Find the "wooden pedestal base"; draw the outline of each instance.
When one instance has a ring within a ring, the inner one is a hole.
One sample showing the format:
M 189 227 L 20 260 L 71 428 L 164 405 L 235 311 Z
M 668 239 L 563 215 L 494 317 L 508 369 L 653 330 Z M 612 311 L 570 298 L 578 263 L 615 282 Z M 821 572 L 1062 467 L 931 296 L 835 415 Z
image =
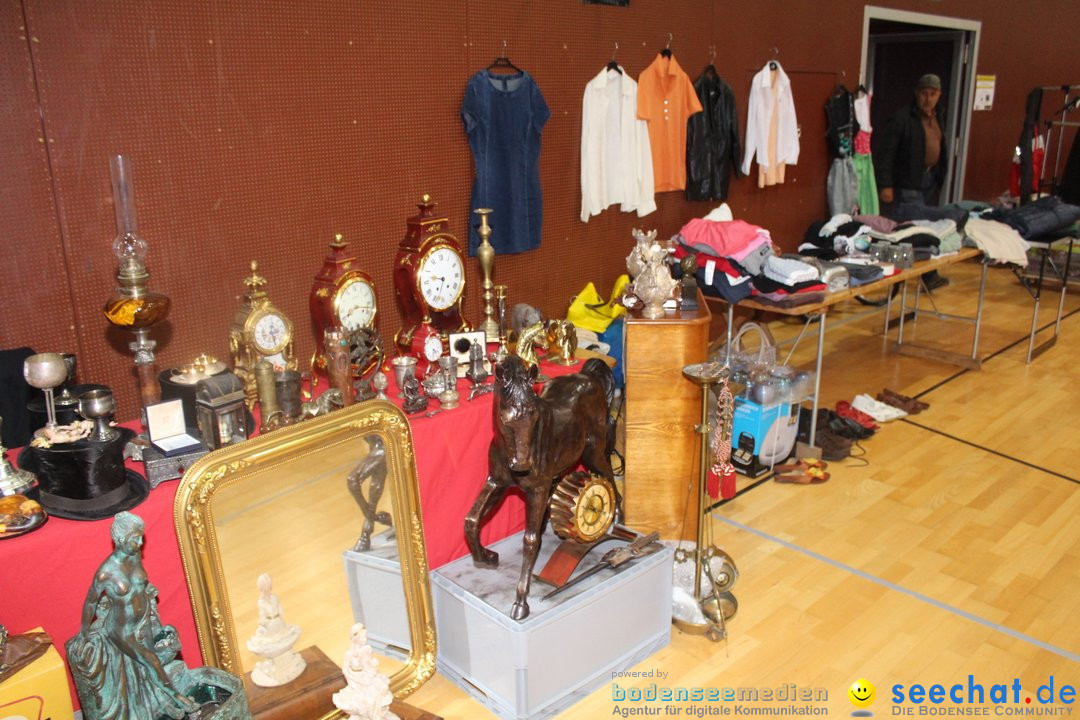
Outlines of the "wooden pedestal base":
M 252 682 L 250 672 L 245 675 L 244 684 L 253 720 L 295 720 L 299 718 L 317 719 L 336 710 L 332 698 L 333 693 L 345 687 L 346 683 L 341 671 L 318 647 L 309 647 L 300 652 L 307 664 L 305 670 L 296 680 L 283 686 L 268 688 L 259 687 Z M 389 708 L 402 720 L 443 720 L 437 716 L 396 700 Z

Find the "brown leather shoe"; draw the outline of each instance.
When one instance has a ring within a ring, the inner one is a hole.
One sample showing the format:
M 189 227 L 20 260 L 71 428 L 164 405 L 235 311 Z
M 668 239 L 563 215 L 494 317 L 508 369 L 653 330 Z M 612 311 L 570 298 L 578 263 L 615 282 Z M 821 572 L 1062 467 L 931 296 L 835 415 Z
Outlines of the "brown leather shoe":
M 900 409 L 911 415 L 919 414 L 923 408 L 915 402 L 909 399 L 906 400 L 902 398 L 882 392 L 875 397 L 879 401 Z
M 891 396 L 903 402 L 912 403 L 918 406 L 922 410 L 929 409 L 930 405 L 929 404 L 914 398 L 895 392 L 888 388 L 884 388 L 883 393 L 889 396 Z
M 815 442 L 816 446 L 822 450 L 822 458 L 828 461 L 839 461 L 849 457 L 851 453 L 852 441 L 837 434 L 827 427 L 823 427 L 819 426 L 816 431 Z

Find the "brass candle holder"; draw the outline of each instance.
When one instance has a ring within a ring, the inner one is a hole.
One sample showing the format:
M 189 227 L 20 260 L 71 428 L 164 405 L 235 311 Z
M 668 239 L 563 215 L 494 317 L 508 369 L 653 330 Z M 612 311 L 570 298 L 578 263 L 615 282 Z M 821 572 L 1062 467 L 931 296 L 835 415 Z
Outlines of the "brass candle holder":
M 507 298 L 508 286 L 504 285 L 496 285 L 494 289 L 495 300 L 497 316 L 497 331 L 496 335 L 499 346 L 496 355 L 498 363 L 510 353 L 507 344 Z M 488 339 L 490 342 L 490 335 Z
M 480 216 L 480 226 L 477 231 L 481 241 L 477 249 L 476 254 L 480 264 L 483 276 L 482 287 L 482 298 L 484 317 L 479 329 L 485 332 L 486 342 L 495 342 L 499 335 L 499 326 L 495 316 L 495 308 L 493 302 L 493 284 L 492 280 L 495 251 L 489 240 L 492 231 L 488 223 L 488 216 L 492 213 L 492 209 L 486 208 L 478 208 L 474 212 Z

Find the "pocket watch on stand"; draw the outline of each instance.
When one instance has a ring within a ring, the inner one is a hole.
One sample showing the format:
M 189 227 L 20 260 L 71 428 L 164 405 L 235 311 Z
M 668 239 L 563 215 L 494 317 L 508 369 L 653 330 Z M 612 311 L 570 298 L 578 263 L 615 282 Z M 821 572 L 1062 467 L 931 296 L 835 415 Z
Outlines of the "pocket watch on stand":
M 293 322 L 271 303 L 264 289 L 267 281 L 257 273 L 257 261 L 251 260 L 251 275 L 243 281 L 248 288 L 244 300 L 229 329 L 229 346 L 234 372 L 243 382 L 246 402 L 250 408 L 258 397 L 254 370 L 256 363 L 262 360 L 270 362 L 275 371 L 297 370 L 297 361 L 293 351 Z
M 357 258 L 348 250 L 341 234 L 336 234 L 322 267 L 315 277 L 312 287 L 309 302 L 318 348 L 312 360 L 312 371 L 325 373 L 325 356 L 321 349 L 323 337 L 329 328 L 342 327 L 348 334 L 363 329 L 374 330 L 377 307 L 374 283 L 371 277 L 359 268 Z M 360 376 L 372 368 L 354 368 L 354 374 Z
M 470 324 L 462 318 L 461 309 L 465 280 L 464 262 L 460 244 L 454 235 L 447 232 L 448 218 L 434 214 L 435 202 L 425 193 L 418 204 L 419 214 L 408 219 L 406 235 L 400 243 L 394 270 L 395 289 L 402 311 L 402 327 L 394 338 L 399 353 L 415 356 L 424 364 L 433 362 L 447 350 L 441 336 L 472 329 Z M 438 354 L 434 356 L 436 339 L 439 343 Z

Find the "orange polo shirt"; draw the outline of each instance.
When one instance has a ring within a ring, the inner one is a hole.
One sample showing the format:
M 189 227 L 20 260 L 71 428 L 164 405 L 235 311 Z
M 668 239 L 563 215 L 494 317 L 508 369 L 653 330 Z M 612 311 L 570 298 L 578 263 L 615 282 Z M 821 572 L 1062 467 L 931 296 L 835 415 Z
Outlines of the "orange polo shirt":
M 687 120 L 692 115 L 703 110 L 689 77 L 681 68 L 674 57 L 666 58 L 660 54 L 640 75 L 638 81 L 638 117 L 647 121 L 654 171 L 655 192 L 683 190 L 686 184 L 686 150 Z

